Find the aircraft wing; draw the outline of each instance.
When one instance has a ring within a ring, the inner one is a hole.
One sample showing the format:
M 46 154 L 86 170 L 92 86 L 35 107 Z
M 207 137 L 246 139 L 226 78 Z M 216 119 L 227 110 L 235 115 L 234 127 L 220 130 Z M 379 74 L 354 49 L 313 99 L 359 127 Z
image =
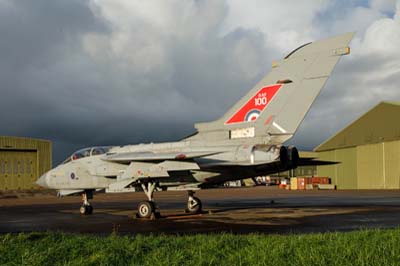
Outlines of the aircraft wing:
M 220 153 L 221 152 L 209 151 L 188 151 L 184 152 L 164 152 L 160 153 L 154 152 L 135 152 L 113 153 L 107 154 L 101 160 L 119 163 L 128 164 L 121 177 L 122 182 L 117 182 L 112 190 L 117 190 L 130 185 L 130 184 L 135 183 L 142 179 L 149 179 L 147 178 L 160 179 L 172 178 L 177 175 L 172 173 L 182 172 L 186 172 L 200 169 L 199 165 L 193 159 Z M 187 182 L 194 182 L 195 180 L 189 175 Z M 180 176 L 180 180 L 182 181 L 183 176 Z
M 102 159 L 106 161 L 119 162 L 132 162 L 136 161 L 141 162 L 145 162 L 149 161 L 150 162 L 154 162 L 170 160 L 185 160 L 204 157 L 204 156 L 208 156 L 217 154 L 220 152 L 201 151 L 203 152 L 169 152 L 165 153 L 145 152 L 134 152 L 118 153 L 108 154 Z

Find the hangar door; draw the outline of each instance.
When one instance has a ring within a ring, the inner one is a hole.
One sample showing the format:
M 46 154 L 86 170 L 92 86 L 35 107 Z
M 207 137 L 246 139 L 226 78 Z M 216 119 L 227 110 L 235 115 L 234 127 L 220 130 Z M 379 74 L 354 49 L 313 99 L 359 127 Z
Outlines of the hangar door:
M 0 150 L 0 189 L 3 190 L 30 189 L 35 187 L 35 182 L 38 176 L 37 167 L 37 150 Z

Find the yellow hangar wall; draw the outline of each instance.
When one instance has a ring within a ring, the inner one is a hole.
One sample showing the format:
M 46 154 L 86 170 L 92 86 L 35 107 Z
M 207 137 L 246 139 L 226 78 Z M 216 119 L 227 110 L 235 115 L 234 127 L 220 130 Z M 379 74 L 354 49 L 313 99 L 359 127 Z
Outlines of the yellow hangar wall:
M 39 176 L 52 168 L 52 145 L 50 141 L 27 138 L 4 136 L 0 136 L 0 191 L 11 190 L 36 189 L 40 188 L 35 183 Z
M 318 166 L 317 169 L 318 176 L 328 176 L 332 178 L 332 183 L 336 184 L 338 189 L 400 189 L 400 141 L 392 141 L 390 142 L 384 142 L 376 144 L 363 145 L 355 147 L 321 152 L 318 154 L 319 159 L 323 160 L 339 162 L 340 164 L 324 166 Z
M 332 178 L 332 183 L 336 184 L 338 189 L 400 189 L 400 125 L 399 121 L 400 113 L 400 104 L 396 103 L 382 102 L 369 111 L 344 129 L 317 147 L 315 150 L 318 154 L 318 159 L 337 162 L 339 164 L 316 167 L 318 176 L 328 176 Z

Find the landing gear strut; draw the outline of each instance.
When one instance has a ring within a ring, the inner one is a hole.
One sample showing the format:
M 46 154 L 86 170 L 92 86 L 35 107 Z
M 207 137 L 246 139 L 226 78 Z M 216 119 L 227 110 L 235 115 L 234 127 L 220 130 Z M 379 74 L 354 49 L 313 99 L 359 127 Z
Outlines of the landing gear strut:
M 153 194 L 156 187 L 156 183 L 150 182 L 149 182 L 145 184 L 141 184 L 142 188 L 146 195 L 148 199 L 147 201 L 143 201 L 139 203 L 137 216 L 140 218 L 149 218 L 153 215 L 155 214 L 155 204 L 153 200 Z
M 93 192 L 91 191 L 84 191 L 82 194 L 82 201 L 83 203 L 81 207 L 80 208 L 80 214 L 85 215 L 89 215 L 93 213 L 93 208 L 90 204 L 89 199 L 92 199 L 93 197 Z
M 196 197 L 194 197 L 194 191 L 188 191 L 188 199 L 186 211 L 185 211 L 186 213 L 195 214 L 201 213 L 202 209 L 202 204 L 200 199 Z

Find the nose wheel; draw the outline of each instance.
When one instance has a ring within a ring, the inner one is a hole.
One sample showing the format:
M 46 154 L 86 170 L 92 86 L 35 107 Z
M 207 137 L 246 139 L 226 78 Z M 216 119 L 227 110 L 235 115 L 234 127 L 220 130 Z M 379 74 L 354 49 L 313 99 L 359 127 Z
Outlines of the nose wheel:
M 185 211 L 187 213 L 193 214 L 197 214 L 202 212 L 202 204 L 200 199 L 196 197 L 194 197 L 194 192 L 192 191 L 188 191 L 188 198 L 187 207 Z
M 79 210 L 80 214 L 83 215 L 89 215 L 93 213 L 93 208 L 88 200 L 93 198 L 93 194 L 92 191 L 84 191 L 82 194 L 82 201 L 83 203 Z

